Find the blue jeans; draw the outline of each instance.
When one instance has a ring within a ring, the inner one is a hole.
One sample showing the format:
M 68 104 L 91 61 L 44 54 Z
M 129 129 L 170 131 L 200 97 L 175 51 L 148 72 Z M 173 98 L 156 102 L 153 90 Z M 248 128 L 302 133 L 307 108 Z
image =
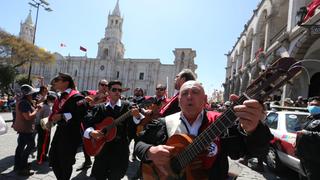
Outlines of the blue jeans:
M 18 133 L 19 135 L 17 140 L 18 144 L 15 153 L 15 168 L 16 170 L 20 170 L 27 169 L 28 167 L 28 158 L 32 151 L 35 147 L 35 134 L 33 133 Z

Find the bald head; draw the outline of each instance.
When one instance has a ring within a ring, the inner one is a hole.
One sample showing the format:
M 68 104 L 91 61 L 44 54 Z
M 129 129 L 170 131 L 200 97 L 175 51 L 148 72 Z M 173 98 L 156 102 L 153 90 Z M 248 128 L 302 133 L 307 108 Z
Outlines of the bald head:
M 197 81 L 193 80 L 191 80 L 186 82 L 181 86 L 180 90 L 180 94 L 184 89 L 189 89 L 193 87 L 195 87 L 199 88 L 200 91 L 201 89 L 202 93 L 206 93 L 204 91 L 204 89 L 201 83 Z

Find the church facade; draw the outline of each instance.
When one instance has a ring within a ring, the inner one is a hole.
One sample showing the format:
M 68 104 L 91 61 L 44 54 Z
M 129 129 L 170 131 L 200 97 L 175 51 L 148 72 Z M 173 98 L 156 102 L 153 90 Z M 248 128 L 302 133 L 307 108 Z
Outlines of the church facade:
M 155 88 L 158 83 L 168 85 L 168 95 L 171 96 L 174 91 L 174 81 L 175 75 L 185 68 L 188 68 L 194 71 L 196 70 L 197 66 L 194 62 L 194 58 L 196 57 L 196 51 L 190 48 L 176 48 L 173 52 L 175 56 L 174 63 L 172 64 L 161 64 L 160 59 L 142 59 L 124 58 L 125 49 L 122 40 L 122 29 L 123 19 L 120 14 L 119 1 L 117 3 L 113 11 L 108 16 L 108 23 L 105 29 L 105 34 L 98 44 L 97 58 L 89 58 L 85 56 L 63 56 L 58 53 L 54 53 L 56 60 L 55 64 L 33 64 L 32 69 L 32 75 L 36 75 L 43 76 L 46 83 L 49 83 L 52 78 L 60 72 L 64 72 L 72 75 L 75 80 L 78 90 L 97 89 L 99 79 L 115 80 L 119 80 L 123 83 L 123 87 L 129 88 L 131 89 L 123 94 L 125 95 L 132 95 L 134 87 L 140 87 L 144 90 L 146 95 L 153 95 L 155 92 Z M 34 29 L 31 18 L 30 12 L 24 23 L 21 23 L 20 33 L 20 37 L 32 43 L 32 40 Z M 28 73 L 28 69 L 23 69 L 24 73 Z

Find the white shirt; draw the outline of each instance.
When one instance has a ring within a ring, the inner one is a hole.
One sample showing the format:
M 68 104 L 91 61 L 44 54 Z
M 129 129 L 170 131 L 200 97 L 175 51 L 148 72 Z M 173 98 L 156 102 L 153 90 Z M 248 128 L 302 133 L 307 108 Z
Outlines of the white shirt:
M 189 134 L 196 136 L 198 135 L 199 129 L 202 123 L 203 119 L 204 111 L 202 111 L 197 117 L 197 118 L 193 123 L 191 126 L 185 117 L 181 112 L 180 116 L 181 116 L 180 118 L 183 122 L 186 127 L 187 131 L 188 129 Z
M 108 107 L 108 106 L 112 108 L 113 110 L 115 107 L 116 106 L 121 107 L 121 100 L 118 100 L 113 106 L 110 101 L 107 102 L 106 107 Z

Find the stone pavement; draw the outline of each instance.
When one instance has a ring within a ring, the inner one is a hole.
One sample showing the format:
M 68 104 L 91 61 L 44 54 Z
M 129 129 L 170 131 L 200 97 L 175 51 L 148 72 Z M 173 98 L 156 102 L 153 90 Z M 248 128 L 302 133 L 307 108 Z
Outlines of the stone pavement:
M 36 180 L 50 180 L 56 179 L 52 170 L 48 167 L 48 163 L 46 161 L 44 164 L 40 165 L 37 164 L 35 158 L 30 157 L 28 161 L 32 163 L 32 168 L 35 172 L 35 174 L 29 177 L 25 177 L 17 176 L 13 170 L 14 154 L 15 149 L 17 145 L 17 135 L 15 131 L 10 127 L 8 133 L 0 136 L 0 180 L 21 180 L 25 179 Z M 267 171 L 263 174 L 261 174 L 239 163 L 240 162 L 230 160 L 230 172 L 239 175 L 237 179 L 241 180 L 254 179 L 258 180 L 269 179 L 279 179 Z M 76 171 L 76 168 L 80 166 L 84 161 L 84 157 L 80 147 L 79 151 L 76 156 L 76 163 L 73 167 L 72 179 L 75 180 L 90 179 L 91 168 L 86 171 Z M 123 180 L 132 179 L 135 171 L 139 166 L 137 161 L 133 162 L 129 161 L 129 167 L 126 175 Z M 9 113 L 0 113 L 1 116 L 6 120 L 10 120 L 11 116 Z M 9 121 L 7 123 L 9 127 L 13 124 Z M 133 146 L 131 145 L 130 150 Z

